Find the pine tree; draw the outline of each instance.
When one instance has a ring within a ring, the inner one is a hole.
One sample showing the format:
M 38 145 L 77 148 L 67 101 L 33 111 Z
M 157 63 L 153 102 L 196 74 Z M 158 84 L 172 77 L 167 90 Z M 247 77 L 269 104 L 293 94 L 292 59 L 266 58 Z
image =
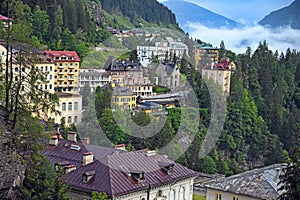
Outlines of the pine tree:
M 299 133 L 295 134 L 294 146 L 291 150 L 290 153 L 290 157 L 291 159 L 286 169 L 284 169 L 284 174 L 280 176 L 281 181 L 280 181 L 279 185 L 283 184 L 282 185 L 280 189 L 284 193 L 280 195 L 280 199 L 283 200 L 299 200 L 300 198 L 300 130 L 298 127 L 298 132 Z

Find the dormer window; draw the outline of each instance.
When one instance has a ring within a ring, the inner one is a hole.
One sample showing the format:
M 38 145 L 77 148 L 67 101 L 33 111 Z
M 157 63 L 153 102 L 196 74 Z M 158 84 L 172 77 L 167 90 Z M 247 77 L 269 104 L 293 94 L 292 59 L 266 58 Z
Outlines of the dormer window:
M 174 170 L 173 171 L 174 167 L 174 163 L 170 163 L 161 161 L 160 163 L 159 161 L 159 165 L 163 171 L 169 175 L 170 175 L 172 174 Z
M 137 171 L 135 172 L 131 172 L 132 176 L 136 181 L 140 182 L 144 180 L 144 171 Z
M 82 176 L 82 182 L 85 183 L 89 182 L 95 175 L 96 173 L 94 169 L 93 171 L 89 171 L 84 173 Z

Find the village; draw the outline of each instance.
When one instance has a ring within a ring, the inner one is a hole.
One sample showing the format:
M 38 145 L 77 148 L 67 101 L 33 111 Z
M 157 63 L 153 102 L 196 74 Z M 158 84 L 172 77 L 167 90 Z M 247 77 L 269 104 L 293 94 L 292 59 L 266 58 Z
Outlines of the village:
M 83 91 L 88 89 L 91 95 L 98 89 L 109 87 L 113 88 L 111 107 L 113 112 L 119 110 L 128 112 L 132 115 L 136 112 L 143 112 L 152 116 L 167 116 L 166 108 L 180 107 L 181 100 L 187 98 L 189 91 L 185 89 L 186 80 L 180 69 L 180 61 L 185 58 L 190 50 L 186 44 L 174 38 L 158 38 L 147 32 L 140 32 L 134 33 L 109 28 L 108 30 L 120 40 L 130 34 L 144 34 L 150 36 L 144 43 L 136 46 L 137 61 L 119 59 L 112 57 L 107 58 L 105 66 L 95 66 L 95 68 L 81 68 L 81 60 L 76 51 L 64 50 L 50 50 L 28 49 L 20 44 L 13 44 L 9 45 L 2 40 L 0 44 L 1 65 L 3 74 L 7 71 L 11 74 L 13 82 L 20 87 L 20 94 L 26 94 L 31 90 L 26 79 L 31 76 L 33 66 L 42 77 L 36 82 L 36 87 L 47 94 L 42 98 L 50 103 L 53 96 L 57 97 L 58 102 L 53 109 L 59 112 L 53 112 L 37 104 L 38 114 L 34 113 L 44 121 L 51 121 L 54 125 L 61 124 L 65 126 L 80 125 L 84 113 L 87 109 L 83 104 Z M 112 199 L 119 199 L 130 200 L 134 199 L 147 200 L 153 199 L 160 200 L 168 199 L 173 200 L 193 200 L 193 194 L 205 194 L 207 199 L 221 200 L 262 199 L 277 199 L 279 192 L 277 191 L 280 172 L 286 164 L 275 164 L 264 168 L 252 170 L 227 177 L 220 174 L 208 174 L 195 171 L 186 167 L 151 149 L 143 149 L 132 151 L 126 151 L 126 144 L 115 144 L 111 148 L 92 145 L 89 137 L 81 138 L 78 133 L 69 131 L 64 139 L 58 129 L 50 132 L 50 139 L 43 154 L 48 157 L 57 172 L 63 172 L 65 182 L 70 188 L 69 195 L 70 199 L 92 199 L 92 192 L 104 193 Z M 210 46 L 201 46 L 195 42 L 193 52 L 194 54 L 189 62 L 206 78 L 217 84 L 224 98 L 230 95 L 230 84 L 231 76 L 235 70 L 235 63 L 226 57 L 219 59 L 219 48 Z M 6 27 L 11 22 L 10 18 L 0 15 L 0 19 Z M 25 64 L 20 62 L 20 57 L 24 55 L 25 48 L 27 53 L 25 60 L 31 61 Z M 23 99 L 24 103 L 33 104 L 29 99 Z M 5 102 L 2 98 L 1 103 Z

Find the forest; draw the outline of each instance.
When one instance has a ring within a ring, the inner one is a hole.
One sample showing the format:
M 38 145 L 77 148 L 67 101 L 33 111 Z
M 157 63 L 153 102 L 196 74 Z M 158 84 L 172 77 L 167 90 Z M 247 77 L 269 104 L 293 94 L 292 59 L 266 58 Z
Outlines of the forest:
M 271 52 L 266 42 L 261 42 L 253 52 L 249 47 L 244 54 L 234 55 L 237 67 L 232 76 L 231 85 L 231 92 L 226 103 L 226 118 L 222 132 L 216 146 L 208 155 L 201 159 L 197 158 L 202 143 L 210 124 L 211 102 L 210 95 L 206 83 L 215 84 L 203 79 L 200 74 L 194 67 L 183 60 L 180 69 L 187 77 L 197 96 L 200 107 L 198 112 L 201 118 L 195 139 L 189 148 L 177 161 L 195 170 L 210 173 L 220 173 L 231 175 L 253 168 L 287 161 L 289 157 L 288 153 L 299 135 L 299 110 L 300 106 L 299 96 L 300 86 L 299 82 L 300 62 L 300 55 L 298 51 L 288 49 L 285 53 Z M 94 96 L 96 114 L 100 125 L 103 131 L 114 144 L 124 143 L 135 149 L 158 149 L 166 145 L 176 134 L 180 125 L 180 116 L 183 108 L 169 108 L 166 122 L 158 135 L 145 139 L 137 139 L 129 136 L 118 124 L 128 125 L 125 116 L 122 122 L 116 121 L 110 106 L 112 89 L 101 90 L 99 87 Z M 144 126 L 157 119 L 143 113 L 137 113 L 132 119 L 138 124 Z M 231 57 L 233 52 L 228 51 Z M 118 115 L 117 120 L 123 117 Z

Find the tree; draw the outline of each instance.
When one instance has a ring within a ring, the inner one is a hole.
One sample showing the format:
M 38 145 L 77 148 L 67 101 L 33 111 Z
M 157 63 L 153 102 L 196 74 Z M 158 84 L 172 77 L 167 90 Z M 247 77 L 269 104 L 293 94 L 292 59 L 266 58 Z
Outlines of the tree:
M 110 200 L 111 198 L 104 192 L 92 192 L 92 200 Z
M 284 191 L 283 192 L 280 196 L 280 200 L 296 200 L 300 199 L 300 134 L 300 130 L 298 126 L 298 132 L 299 133 L 295 134 L 294 146 L 291 150 L 290 153 L 290 159 L 291 159 L 287 166 L 284 170 L 284 174 L 280 176 L 281 181 L 280 181 L 279 185 L 281 185 L 280 190 Z
M 49 21 L 49 17 L 46 11 L 41 10 L 39 6 L 35 6 L 33 13 L 33 22 L 32 22 L 34 34 L 40 39 L 38 40 L 45 41 L 46 37 L 46 36 L 48 33 Z

